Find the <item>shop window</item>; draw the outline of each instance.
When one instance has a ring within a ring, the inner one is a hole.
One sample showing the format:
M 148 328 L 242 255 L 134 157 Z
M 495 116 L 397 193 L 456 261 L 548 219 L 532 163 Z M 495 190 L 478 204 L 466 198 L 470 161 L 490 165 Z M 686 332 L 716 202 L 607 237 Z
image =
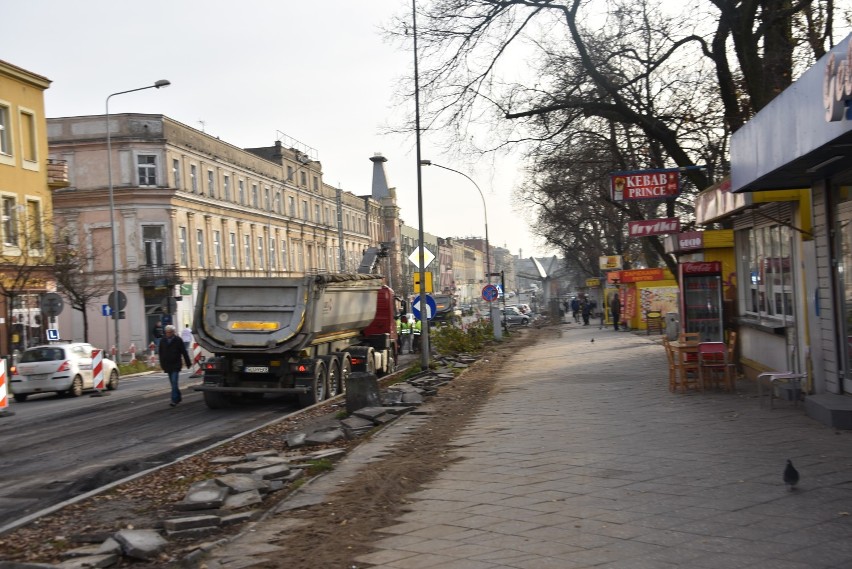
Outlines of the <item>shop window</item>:
M 771 320 L 767 324 L 791 323 L 794 315 L 794 290 L 793 283 L 792 234 L 788 227 L 781 225 L 773 225 L 753 228 L 737 232 L 738 248 L 741 253 L 738 273 L 741 277 L 740 288 L 741 311 L 743 315 L 761 320 Z

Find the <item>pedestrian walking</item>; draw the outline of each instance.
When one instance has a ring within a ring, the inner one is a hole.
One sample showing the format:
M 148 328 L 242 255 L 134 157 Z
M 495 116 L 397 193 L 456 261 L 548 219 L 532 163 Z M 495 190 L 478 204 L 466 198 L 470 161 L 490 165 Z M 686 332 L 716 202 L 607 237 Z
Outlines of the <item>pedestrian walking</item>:
M 580 302 L 578 298 L 574 297 L 571 301 L 571 310 L 573 318 L 575 323 L 579 323 L 580 319 L 580 310 L 581 306 Z
M 162 322 L 158 320 L 155 325 L 152 331 L 152 339 L 155 346 L 158 350 L 162 338 L 164 337 L 164 331 Z
M 188 352 L 190 352 L 193 339 L 193 334 L 188 322 L 183 329 L 180 334 L 182 340 Z
M 171 387 L 171 399 L 170 406 L 174 407 L 183 400 L 179 387 L 179 375 L 182 368 L 181 363 L 185 363 L 188 369 L 191 365 L 190 357 L 187 350 L 181 338 L 175 334 L 175 326 L 171 325 L 167 325 L 164 330 L 164 336 L 161 340 L 159 345 L 158 352 L 160 363 L 162 370 L 167 373 Z
M 613 320 L 614 330 L 617 331 L 619 330 L 619 325 L 621 310 L 621 305 L 618 291 L 617 293 L 616 291 L 612 296 L 610 300 L 610 312 Z
M 411 353 L 412 331 L 411 325 L 408 321 L 407 315 L 403 314 L 400 318 L 397 324 L 398 333 L 400 340 L 400 354 Z
M 581 302 L 580 308 L 584 327 L 590 325 L 590 321 L 592 306 L 590 302 L 586 297 Z
M 412 340 L 411 344 L 412 348 L 412 352 L 419 352 L 420 348 L 420 343 L 422 328 L 422 324 L 420 319 L 415 318 L 414 322 L 411 329 L 412 335 Z

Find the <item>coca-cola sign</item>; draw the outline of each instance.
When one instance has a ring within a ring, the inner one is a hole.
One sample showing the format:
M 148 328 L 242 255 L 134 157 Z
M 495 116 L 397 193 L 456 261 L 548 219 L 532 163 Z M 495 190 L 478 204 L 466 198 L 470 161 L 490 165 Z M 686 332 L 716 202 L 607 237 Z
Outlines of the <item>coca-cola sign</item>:
M 655 199 L 667 199 L 675 197 L 680 194 L 679 169 L 661 169 L 659 170 L 652 170 L 625 172 L 616 172 L 611 174 L 611 196 L 614 201 L 625 201 Z
M 681 268 L 682 274 L 688 275 L 705 274 L 717 274 L 721 273 L 721 262 L 717 261 L 708 261 L 706 262 L 686 262 L 681 264 Z
M 678 218 L 663 218 L 659 219 L 636 221 L 632 221 L 628 222 L 628 229 L 629 237 L 637 238 L 658 235 L 677 233 L 680 231 L 680 223 Z

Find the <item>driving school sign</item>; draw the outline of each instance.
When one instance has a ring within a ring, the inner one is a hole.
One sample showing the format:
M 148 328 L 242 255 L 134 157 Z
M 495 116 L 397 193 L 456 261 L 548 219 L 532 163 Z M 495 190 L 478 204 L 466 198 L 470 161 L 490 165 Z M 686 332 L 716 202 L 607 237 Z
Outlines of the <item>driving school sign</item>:
M 658 169 L 654 170 L 619 172 L 615 172 L 610 175 L 611 181 L 611 196 L 614 201 L 626 201 L 656 199 L 667 199 L 675 197 L 680 194 L 679 169 Z

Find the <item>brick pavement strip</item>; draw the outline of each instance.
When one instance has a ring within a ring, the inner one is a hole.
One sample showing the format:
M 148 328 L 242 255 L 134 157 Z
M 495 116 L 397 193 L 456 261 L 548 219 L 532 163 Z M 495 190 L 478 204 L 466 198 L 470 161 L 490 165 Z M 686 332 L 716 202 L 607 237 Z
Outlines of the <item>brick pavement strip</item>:
M 374 552 L 357 557 L 355 566 L 382 569 L 582 569 L 673 569 L 677 568 L 836 569 L 852 567 L 852 432 L 832 430 L 806 417 L 801 407 L 760 408 L 754 385 L 741 380 L 736 394 L 718 392 L 670 394 L 664 347 L 646 336 L 563 323 L 536 345 L 524 348 L 501 370 L 497 389 L 467 427 L 449 445 L 457 460 L 419 491 L 405 497 L 408 506 L 396 524 L 375 531 Z M 429 418 L 408 415 L 400 419 L 348 455 L 337 468 L 279 507 L 278 512 L 316 502 L 404 439 L 406 431 Z M 262 523 L 223 549 L 220 555 L 232 561 L 253 549 L 247 540 L 262 546 Z M 798 490 L 790 493 L 780 477 L 788 457 L 803 475 Z M 207 567 L 226 566 L 212 558 Z
M 801 408 L 760 409 L 753 384 L 741 380 L 736 394 L 714 392 L 681 394 L 668 393 L 666 361 L 662 346 L 647 337 L 564 324 L 550 338 L 520 352 L 501 372 L 500 387 L 452 445 L 459 460 L 416 494 L 406 497 L 412 503 L 397 524 L 377 531 L 376 552 L 359 557 L 356 562 L 383 569 L 558 568 L 672 568 L 677 567 L 814 569 L 852 567 L 852 432 L 836 432 L 806 417 Z M 789 493 L 780 476 L 789 457 L 803 475 L 799 490 Z

